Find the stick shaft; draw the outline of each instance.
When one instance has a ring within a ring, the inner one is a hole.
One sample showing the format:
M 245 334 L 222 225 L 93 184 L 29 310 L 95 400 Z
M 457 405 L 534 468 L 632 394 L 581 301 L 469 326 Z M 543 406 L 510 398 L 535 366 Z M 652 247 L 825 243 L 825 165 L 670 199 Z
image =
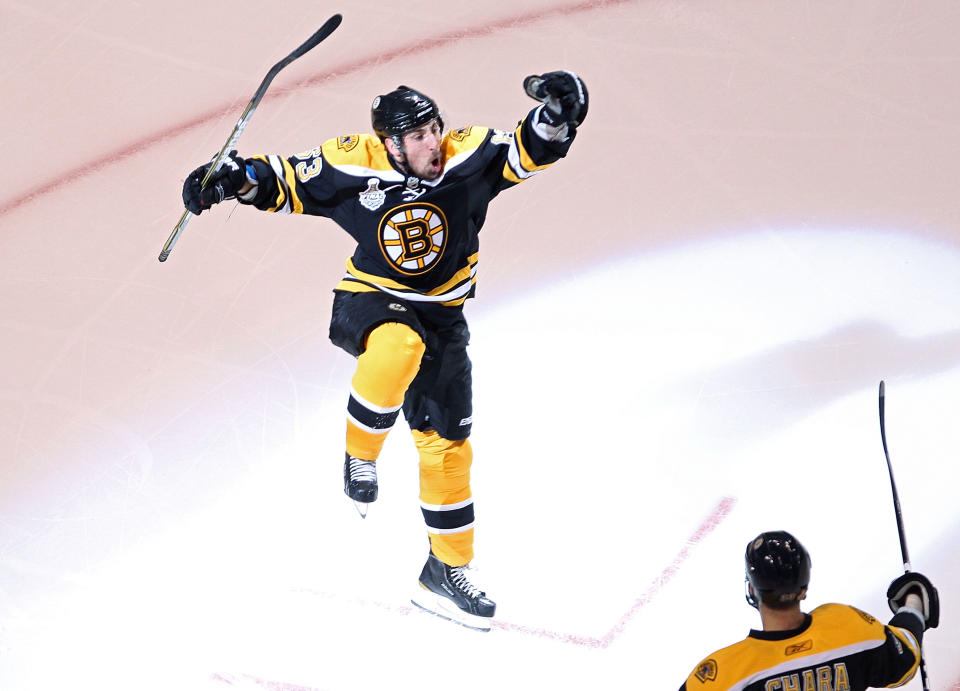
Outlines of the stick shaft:
M 900 545 L 904 571 L 907 572 L 911 571 L 911 566 L 906 541 L 900 504 L 887 445 L 885 427 L 885 383 L 881 380 L 879 387 L 879 414 L 881 438 L 889 475 L 899 536 Z M 921 646 L 919 664 L 922 686 L 925 691 L 929 691 L 929 683 L 923 651 Z
M 902 558 L 905 572 L 911 570 L 909 557 L 904 528 L 901 508 L 886 439 L 885 424 L 885 383 L 881 381 L 879 387 L 879 413 L 881 438 L 889 475 L 894 506 Z
M 339 14 L 335 14 L 309 38 L 292 52 L 272 67 L 264 78 L 234 127 L 230 135 L 208 169 L 201 183 L 201 190 L 205 188 L 209 181 L 219 169 L 230 152 L 236 145 L 242 133 L 276 75 L 292 61 L 302 56 L 326 38 L 340 25 L 343 17 Z M 186 209 L 169 236 L 158 257 L 159 262 L 165 262 L 193 214 Z

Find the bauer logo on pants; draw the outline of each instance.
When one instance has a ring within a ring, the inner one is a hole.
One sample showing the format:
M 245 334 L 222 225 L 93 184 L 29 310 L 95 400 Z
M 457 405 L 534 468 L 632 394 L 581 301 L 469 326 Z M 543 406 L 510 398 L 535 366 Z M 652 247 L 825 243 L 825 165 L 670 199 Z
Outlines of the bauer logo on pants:
M 431 204 L 423 203 L 413 203 L 392 208 L 381 220 L 379 230 L 379 241 L 382 252 L 389 262 L 400 272 L 409 275 L 415 275 L 427 272 L 436 264 L 443 254 L 448 239 L 448 226 L 446 218 L 440 208 Z

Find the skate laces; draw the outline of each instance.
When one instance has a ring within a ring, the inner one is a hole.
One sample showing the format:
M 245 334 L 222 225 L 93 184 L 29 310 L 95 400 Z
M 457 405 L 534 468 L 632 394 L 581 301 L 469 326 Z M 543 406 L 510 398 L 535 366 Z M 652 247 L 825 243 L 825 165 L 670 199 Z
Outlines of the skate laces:
M 458 567 L 450 567 L 450 571 L 449 576 L 451 583 L 470 599 L 476 599 L 485 594 L 469 581 L 465 573 L 467 566 L 460 566 Z
M 351 481 L 370 482 L 377 483 L 376 465 L 375 462 L 350 457 L 349 462 L 349 472 Z

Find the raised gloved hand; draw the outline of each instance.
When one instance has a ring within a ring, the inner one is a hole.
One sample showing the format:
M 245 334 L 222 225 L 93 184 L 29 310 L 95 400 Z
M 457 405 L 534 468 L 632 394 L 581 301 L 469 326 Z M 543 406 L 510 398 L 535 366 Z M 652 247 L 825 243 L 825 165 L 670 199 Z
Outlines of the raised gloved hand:
M 579 126 L 584 120 L 587 114 L 589 99 L 587 89 L 581 78 L 571 71 L 554 71 L 539 75 L 530 75 L 524 79 L 524 89 L 529 96 L 546 104 L 542 117 L 547 125 L 558 126 L 565 123 L 574 127 Z
M 205 187 L 201 190 L 201 183 L 213 161 L 197 168 L 190 173 L 184 183 L 182 193 L 184 206 L 192 213 L 196 215 L 216 204 L 228 199 L 234 199 L 247 182 L 246 162 L 235 150 L 230 152 L 223 162 L 221 166 L 213 175 Z
M 917 595 L 919 600 L 919 610 L 925 621 L 925 629 L 936 628 L 939 622 L 939 599 L 938 592 L 927 577 L 917 572 L 907 572 L 892 581 L 887 592 L 888 603 L 892 611 L 896 614 L 902 607 L 907 606 L 907 598 L 911 595 Z

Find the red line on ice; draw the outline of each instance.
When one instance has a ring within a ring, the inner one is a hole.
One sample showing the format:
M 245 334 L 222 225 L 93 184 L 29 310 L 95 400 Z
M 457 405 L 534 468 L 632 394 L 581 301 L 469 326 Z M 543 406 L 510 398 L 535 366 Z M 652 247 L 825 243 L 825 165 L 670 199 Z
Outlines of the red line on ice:
M 551 18 L 567 16 L 629 3 L 637 0 L 585 0 L 585 1 L 501 19 L 484 25 L 470 27 L 458 32 L 448 32 L 431 38 L 423 38 L 385 53 L 348 63 L 333 70 L 319 73 L 285 89 L 278 89 L 264 97 L 265 101 L 301 88 L 309 88 L 330 80 L 346 76 L 396 57 L 407 57 L 445 47 L 458 41 L 491 35 L 495 32 L 510 29 Z M 121 148 L 99 155 L 90 161 L 50 179 L 37 182 L 30 191 L 0 203 L 0 217 L 44 196 L 167 141 L 197 127 L 216 121 L 231 113 L 239 117 L 239 110 L 232 104 L 197 116 L 146 136 Z
M 731 512 L 736 502 L 734 497 L 723 497 L 699 526 L 687 539 L 684 545 L 671 562 L 649 586 L 608 632 L 601 637 L 592 637 L 531 627 L 494 620 L 492 627 L 507 631 L 593 648 L 606 648 L 624 631 L 627 625 L 645 605 L 652 601 L 664 586 L 669 583 L 689 556 L 691 550 L 704 540 Z M 211 674 L 211 680 L 233 686 L 235 681 L 252 682 L 270 691 L 319 691 L 312 688 L 256 678 L 248 675 L 215 674 Z M 427 616 L 432 616 L 412 607 L 375 602 L 359 601 L 359 605 L 370 605 L 402 615 L 408 615 L 414 612 Z M 318 596 L 335 598 L 336 596 L 320 592 L 304 590 Z M 960 690 L 960 681 L 951 689 Z
M 605 635 L 598 638 L 558 632 L 523 626 L 495 620 L 492 625 L 496 628 L 588 647 L 606 648 L 622 633 L 631 619 L 658 594 L 661 589 L 674 577 L 688 557 L 692 548 L 696 546 L 728 516 L 736 502 L 734 497 L 724 497 L 692 535 L 688 538 L 684 546 L 671 562 Z

